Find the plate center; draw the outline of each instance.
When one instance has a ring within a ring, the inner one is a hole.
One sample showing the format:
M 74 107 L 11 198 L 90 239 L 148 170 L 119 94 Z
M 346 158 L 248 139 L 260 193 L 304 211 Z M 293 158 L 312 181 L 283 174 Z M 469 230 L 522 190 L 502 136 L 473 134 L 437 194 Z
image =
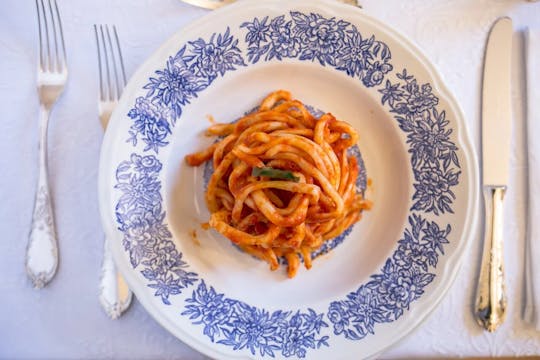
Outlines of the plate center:
M 292 61 L 257 65 L 231 73 L 218 80 L 188 107 L 176 125 L 170 158 L 165 169 L 165 181 L 167 220 L 176 245 L 193 271 L 227 297 L 270 308 L 283 308 L 303 306 L 338 297 L 356 288 L 380 269 L 383 263 L 392 253 L 405 226 L 412 184 L 406 149 L 395 122 L 378 102 L 375 90 L 367 90 L 360 82 L 334 70 L 317 65 Z M 200 226 L 210 218 L 204 199 L 204 165 L 195 169 L 186 165 L 183 159 L 184 155 L 204 149 L 214 140 L 203 135 L 210 123 L 206 117 L 211 114 L 217 122 L 232 122 L 248 109 L 255 108 L 268 93 L 278 89 L 288 89 L 297 100 L 329 112 L 352 125 L 360 134 L 359 147 L 372 184 L 366 191 L 366 197 L 374 202 L 373 209 L 365 212 L 341 246 L 316 259 L 311 270 L 300 269 L 295 279 L 287 279 L 285 266 L 274 272 L 269 271 L 267 264 L 239 251 L 224 237 L 212 230 L 205 231 Z

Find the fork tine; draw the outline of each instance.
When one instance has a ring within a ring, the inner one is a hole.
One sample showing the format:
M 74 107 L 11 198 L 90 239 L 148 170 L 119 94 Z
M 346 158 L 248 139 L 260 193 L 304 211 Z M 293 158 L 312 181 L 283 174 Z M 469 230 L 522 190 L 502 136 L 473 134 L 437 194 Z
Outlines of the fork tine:
M 112 70 L 114 77 L 114 84 L 111 88 L 112 100 L 114 101 L 118 100 L 119 96 L 120 88 L 118 77 L 118 74 L 115 54 L 114 53 L 114 49 L 112 43 L 109 29 L 108 25 L 105 25 L 107 39 L 107 43 L 109 47 L 109 51 L 111 55 L 110 59 L 111 63 Z
M 94 29 L 96 41 L 97 50 L 98 54 L 98 62 L 99 78 L 100 96 L 100 100 L 103 101 L 105 100 L 104 89 L 103 84 L 103 80 L 102 59 L 102 55 L 100 42 L 98 32 L 97 25 L 94 24 Z
M 59 69 L 63 69 L 66 66 L 67 62 L 66 57 L 65 44 L 64 40 L 62 23 L 56 0 L 52 0 L 54 1 L 54 6 L 58 24 L 60 39 L 61 48 L 62 52 L 62 58 L 63 62 L 61 62 L 59 57 L 59 63 L 63 64 L 61 65 L 63 66 Z
M 51 60 L 50 53 L 49 38 L 48 23 L 44 5 L 43 0 L 40 0 L 41 8 L 41 12 L 43 16 L 43 21 L 45 32 L 44 40 L 46 47 L 46 57 L 44 53 L 43 59 L 44 58 L 43 64 L 42 68 L 46 71 L 50 69 L 50 58 Z
M 105 65 L 106 82 L 106 86 L 103 87 L 106 89 L 106 93 L 105 100 L 109 100 L 112 101 L 111 81 L 108 56 L 107 48 L 103 29 L 103 25 L 100 25 L 100 33 L 101 41 L 103 52 L 103 57 Z
M 42 32 L 41 29 L 42 27 L 40 10 L 38 0 L 35 0 L 37 14 L 38 20 L 38 24 L 39 44 L 39 61 L 40 61 L 39 65 L 42 70 L 44 67 L 43 46 Z
M 121 49 L 119 42 L 119 39 L 116 28 L 113 24 L 113 31 L 116 43 L 117 50 L 118 54 L 122 78 L 121 76 L 122 83 L 120 88 L 119 95 L 121 95 L 126 84 L 127 83 L 126 78 L 124 64 Z
M 56 70 L 60 71 L 61 68 L 60 65 L 58 53 L 58 44 L 56 30 L 56 24 L 55 17 L 53 13 L 51 2 L 51 0 L 48 0 L 48 8 L 50 16 L 51 21 L 52 35 L 52 40 L 54 44 L 54 55 L 55 53 L 54 59 L 50 59 L 51 65 L 52 63 L 51 70 Z

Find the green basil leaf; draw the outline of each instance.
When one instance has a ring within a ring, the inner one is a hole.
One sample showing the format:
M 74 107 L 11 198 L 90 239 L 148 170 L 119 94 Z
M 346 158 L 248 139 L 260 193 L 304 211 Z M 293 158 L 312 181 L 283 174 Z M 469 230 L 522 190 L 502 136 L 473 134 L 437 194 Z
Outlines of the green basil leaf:
M 289 181 L 299 182 L 300 178 L 296 176 L 290 171 L 275 169 L 271 167 L 253 167 L 251 175 L 254 176 L 261 176 L 268 177 L 272 179 L 291 180 Z

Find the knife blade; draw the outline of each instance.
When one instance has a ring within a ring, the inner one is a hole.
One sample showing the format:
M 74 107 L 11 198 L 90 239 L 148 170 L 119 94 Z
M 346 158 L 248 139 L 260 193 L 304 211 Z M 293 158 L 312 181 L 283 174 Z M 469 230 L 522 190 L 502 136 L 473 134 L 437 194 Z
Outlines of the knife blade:
M 510 77 L 512 37 L 512 22 L 510 18 L 501 18 L 494 25 L 491 30 L 485 56 L 482 104 L 482 128 L 483 184 L 493 186 L 507 186 L 508 179 L 511 121 L 511 106 L 510 91 L 511 81 Z
M 214 10 L 237 1 L 235 0 L 182 0 L 182 1 L 191 5 L 199 7 Z M 362 8 L 362 6 L 356 2 L 358 0 L 339 0 L 344 3 Z
M 237 0 L 181 0 L 191 5 L 199 7 L 214 10 L 212 9 L 217 9 L 224 6 L 232 3 Z
M 505 291 L 503 251 L 503 201 L 508 182 L 511 122 L 511 57 L 513 28 L 511 18 L 505 17 L 497 20 L 492 27 L 489 35 L 485 54 L 482 93 L 482 156 L 483 190 L 485 209 L 484 247 L 478 283 L 475 313 L 478 323 L 490 332 L 494 331 L 504 322 L 507 302 Z

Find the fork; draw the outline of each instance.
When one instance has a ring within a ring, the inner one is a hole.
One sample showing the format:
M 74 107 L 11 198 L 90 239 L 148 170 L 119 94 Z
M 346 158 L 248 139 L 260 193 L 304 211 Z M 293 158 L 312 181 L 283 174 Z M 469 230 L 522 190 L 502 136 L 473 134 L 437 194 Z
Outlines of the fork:
M 99 89 L 98 111 L 101 124 L 104 130 L 106 129 L 111 115 L 121 95 L 123 89 L 126 83 L 126 79 L 121 50 L 118 35 L 115 26 L 112 26 L 112 32 L 107 25 L 94 25 L 97 48 L 99 76 Z M 109 245 L 109 241 L 106 237 L 104 244 L 104 250 L 100 281 L 100 302 L 106 313 L 113 319 L 120 317 L 123 312 L 129 307 L 132 299 L 132 293 L 125 280 L 116 268 Z
M 67 81 L 68 75 L 65 47 L 61 21 L 56 0 L 36 0 L 39 41 L 39 60 L 37 76 L 37 88 L 40 102 L 39 119 L 39 157 L 38 180 L 29 239 L 26 252 L 26 271 L 33 284 L 37 288 L 43 288 L 54 276 L 58 266 L 58 248 L 54 220 L 53 210 L 49 188 L 47 170 L 47 136 L 50 113 L 53 106 L 61 94 Z

